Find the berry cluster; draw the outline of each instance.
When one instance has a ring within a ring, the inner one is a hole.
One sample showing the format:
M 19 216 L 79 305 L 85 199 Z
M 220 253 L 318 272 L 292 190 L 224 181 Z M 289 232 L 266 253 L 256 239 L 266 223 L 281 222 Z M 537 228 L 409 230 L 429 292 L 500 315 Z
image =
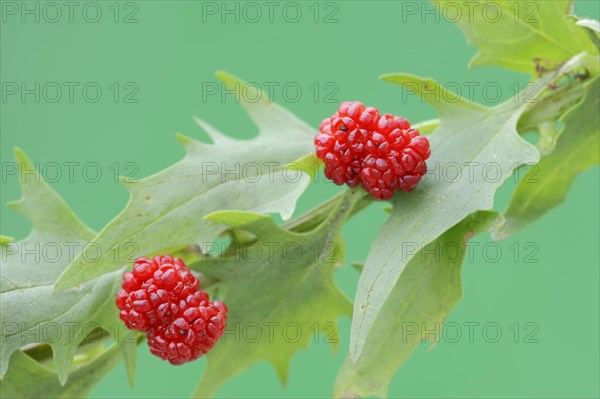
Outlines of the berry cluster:
M 320 126 L 320 132 L 314 139 L 317 157 L 325 162 L 324 174 L 337 185 L 346 184 L 353 188 L 360 183 L 372 197 L 385 200 L 391 198 L 395 190 L 412 191 L 427 171 L 426 160 L 430 154 L 429 141 L 419 134 L 418 130 L 411 128 L 409 120 L 389 114 L 380 115 L 374 107 L 365 107 L 361 102 L 343 102 L 333 116 L 324 120 Z
M 138 258 L 135 262 L 132 271 L 124 273 L 122 287 L 117 296 L 116 303 L 120 311 L 120 317 L 128 328 L 147 333 L 149 347 L 153 354 L 173 364 L 180 364 L 196 359 L 211 349 L 222 335 L 225 329 L 227 306 L 220 301 L 210 302 L 208 294 L 198 289 L 199 283 L 182 260 L 167 255 L 156 256 L 152 259 Z

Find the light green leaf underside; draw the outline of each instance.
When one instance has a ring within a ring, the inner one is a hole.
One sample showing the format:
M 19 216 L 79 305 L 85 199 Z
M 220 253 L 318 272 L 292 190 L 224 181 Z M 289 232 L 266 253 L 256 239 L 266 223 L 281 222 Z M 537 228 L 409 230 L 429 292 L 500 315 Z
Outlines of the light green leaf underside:
M 125 183 L 131 195 L 127 207 L 94 238 L 94 244 L 101 248 L 101 256 L 93 258 L 94 262 L 86 262 L 83 255 L 78 256 L 62 275 L 56 285 L 58 289 L 71 287 L 79 283 L 118 269 L 138 256 L 156 252 L 166 248 L 195 243 L 208 243 L 224 230 L 224 226 L 216 222 L 202 219 L 204 215 L 219 210 L 229 209 L 261 213 L 279 213 L 285 220 L 291 216 L 298 198 L 310 182 L 310 178 L 299 171 L 282 170 L 285 165 L 312 151 L 313 129 L 288 111 L 270 101 L 263 95 L 258 102 L 246 102 L 245 98 L 257 98 L 248 94 L 246 90 L 255 90 L 230 75 L 219 73 L 219 78 L 232 90 L 246 94 L 239 99 L 259 129 L 259 135 L 251 140 L 237 140 L 224 135 L 202 120 L 196 120 L 213 140 L 213 144 L 203 143 L 184 136 L 177 136 L 186 151 L 184 159 L 163 171 L 137 182 Z M 115 244 L 122 249 L 115 260 Z
M 124 326 L 118 319 L 118 313 L 114 300 L 120 281 L 114 273 L 70 289 L 58 292 L 53 291 L 53 284 L 69 262 L 72 252 L 76 253 L 96 234 L 78 219 L 64 201 L 43 179 L 34 169 L 33 165 L 20 150 L 16 150 L 16 157 L 20 170 L 20 180 L 23 193 L 20 200 L 11 204 L 12 208 L 29 218 L 32 223 L 32 231 L 26 239 L 0 247 L 0 300 L 1 304 L 0 321 L 3 333 L 1 343 L 0 378 L 6 374 L 12 354 L 22 346 L 33 343 L 47 343 L 51 345 L 58 376 L 62 384 L 67 381 L 73 357 L 81 341 L 97 326 L 122 337 Z M 121 347 L 125 351 L 131 379 L 133 378 L 135 359 L 135 344 L 122 343 Z
M 57 399 L 84 398 L 88 396 L 91 390 L 122 358 L 118 345 L 114 344 L 91 360 L 74 369 L 65 385 L 61 386 L 55 373 L 21 351 L 17 351 L 12 358 L 10 368 L 8 372 L 0 383 L 0 390 L 3 398 L 40 398 Z
M 585 51 L 591 53 L 595 51 L 595 47 L 583 28 L 579 26 L 569 17 L 573 1 L 557 0 L 515 1 L 511 0 L 481 0 L 477 1 L 433 0 L 438 10 L 447 10 L 448 16 L 464 33 L 469 43 L 480 49 L 471 62 L 471 66 L 479 66 L 492 65 L 536 75 L 536 63 L 533 59 L 539 59 L 539 64 L 549 69 L 555 67 L 579 53 Z M 459 13 L 452 10 L 459 9 Z
M 348 357 L 340 370 L 334 389 L 334 396 L 341 398 L 375 396 L 386 397 L 389 381 L 397 370 L 425 338 L 425 331 L 436 331 L 444 322 L 449 313 L 460 299 L 462 295 L 460 274 L 468 240 L 475 235 L 488 229 L 501 218 L 496 212 L 479 211 L 471 215 L 426 246 L 411 260 L 382 308 L 367 339 L 362 355 L 355 365 Z
M 529 170 L 523 177 L 516 189 L 505 215 L 506 223 L 494 234 L 497 239 L 504 238 L 541 217 L 544 214 L 564 201 L 567 193 L 578 174 L 599 163 L 600 129 L 598 116 L 600 92 L 599 79 L 597 78 L 585 86 L 587 92 L 582 102 L 564 116 L 563 120 L 565 127 L 558 137 L 556 148 L 551 154 L 543 158 L 537 166 Z
M 353 362 L 359 360 L 369 333 L 382 307 L 411 257 L 402 247 L 407 243 L 427 244 L 475 211 L 492 209 L 495 190 L 511 175 L 517 165 L 538 161 L 539 156 L 535 147 L 521 139 L 516 130 L 516 125 L 524 108 L 523 104 L 511 101 L 493 108 L 488 108 L 472 103 L 446 91 L 435 81 L 408 75 L 387 75 L 384 79 L 404 86 L 422 97 L 436 109 L 440 116 L 440 126 L 430 137 L 432 155 L 427 162 L 429 171 L 415 191 L 408 193 L 402 192 L 395 195 L 392 200 L 394 208 L 391 218 L 379 229 L 378 237 L 373 243 L 358 284 L 352 328 L 350 352 Z M 451 166 L 456 172 L 448 172 Z
M 237 228 L 241 228 L 257 236 L 257 240 L 246 250 L 239 248 L 224 258 L 219 257 L 196 263 L 191 266 L 209 277 L 220 281 L 217 288 L 224 293 L 224 300 L 229 309 L 227 329 L 224 337 L 208 355 L 208 367 L 194 395 L 199 398 L 210 397 L 222 383 L 258 361 L 265 360 L 273 365 L 281 381 L 285 383 L 290 359 L 296 351 L 306 348 L 316 332 L 323 332 L 334 345 L 338 338 L 336 321 L 341 315 L 351 316 L 352 304 L 339 290 L 333 279 L 333 269 L 342 261 L 343 249 L 338 231 L 348 213 L 348 208 L 340 219 L 329 219 L 319 227 L 307 233 L 299 234 L 283 230 L 269 217 L 237 212 L 221 212 L 208 217 Z M 261 335 L 255 340 L 255 335 L 243 331 L 257 331 L 254 326 L 260 326 Z

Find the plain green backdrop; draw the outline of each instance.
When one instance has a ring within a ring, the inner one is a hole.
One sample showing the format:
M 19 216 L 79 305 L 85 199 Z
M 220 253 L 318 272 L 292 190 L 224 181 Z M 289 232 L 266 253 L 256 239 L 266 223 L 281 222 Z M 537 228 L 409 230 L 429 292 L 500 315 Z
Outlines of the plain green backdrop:
M 377 80 L 382 73 L 404 72 L 433 77 L 472 99 L 491 105 L 509 98 L 527 82 L 527 76 L 491 67 L 469 70 L 466 65 L 475 52 L 458 29 L 435 14 L 431 3 L 390 1 L 276 2 L 271 15 L 267 3 L 175 1 L 102 2 L 77 2 L 70 16 L 68 8 L 35 1 L 2 3 L 1 46 L 1 117 L 2 203 L 20 197 L 17 179 L 4 168 L 13 160 L 13 148 L 18 145 L 39 165 L 79 216 L 98 231 L 126 205 L 127 191 L 115 181 L 115 173 L 144 177 L 180 160 L 184 152 L 174 138 L 176 131 L 198 138 L 205 137 L 191 119 L 197 114 L 233 137 L 251 138 L 257 131 L 231 95 L 224 98 L 213 72 L 224 69 L 264 88 L 273 87 L 273 98 L 315 127 L 344 100 L 358 100 L 417 122 L 435 117 L 432 109 L 396 86 Z M 393 378 L 388 396 L 407 398 L 531 398 L 600 397 L 599 378 L 599 168 L 578 176 L 564 204 L 538 222 L 499 244 L 491 244 L 487 234 L 474 239 L 480 244 L 463 268 L 464 298 L 448 318 L 463 336 L 455 340 L 456 329 L 431 352 L 424 343 Z M 336 354 L 321 340 L 293 357 L 287 387 L 280 386 L 273 368 L 260 362 L 222 387 L 217 397 L 329 397 L 341 362 L 347 353 L 350 321 L 342 318 L 340 325 L 342 341 Z M 92 397 L 180 398 L 190 395 L 205 367 L 205 359 L 175 368 L 150 355 L 145 345 L 140 348 L 136 389 L 129 389 L 122 363 L 93 390 Z M 344 227 L 348 262 L 364 260 L 379 225 L 386 219 L 380 203 L 359 215 Z M 30 229 L 28 220 L 2 206 L 1 233 L 22 239 Z M 329 183 L 313 184 L 300 201 L 298 213 L 308 209 L 339 190 Z M 336 272 L 336 280 L 352 299 L 359 274 L 349 266 Z M 599 2 L 576 1 L 575 14 L 599 19 Z M 495 208 L 503 210 L 512 187 L 509 182 L 498 194 Z M 478 323 L 471 340 L 467 323 Z M 481 328 L 488 323 L 497 323 L 484 334 Z M 502 335 L 494 343 L 497 327 Z

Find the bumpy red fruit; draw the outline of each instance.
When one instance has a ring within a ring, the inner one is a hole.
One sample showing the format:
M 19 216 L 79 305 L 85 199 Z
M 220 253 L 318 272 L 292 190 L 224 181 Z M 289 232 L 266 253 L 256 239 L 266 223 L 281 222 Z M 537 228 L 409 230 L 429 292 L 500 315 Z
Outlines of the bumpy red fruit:
M 151 330 L 148 334 L 148 342 L 151 353 L 175 365 L 181 364 L 198 358 L 212 349 L 225 330 L 227 308 L 224 303 L 217 301 L 213 303 L 204 300 L 199 306 L 191 306 L 184 311 L 182 315 L 168 324 Z
M 125 323 L 128 328 L 146 332 L 152 327 L 168 323 L 181 312 L 180 301 L 198 290 L 198 282 L 181 259 L 167 256 L 156 256 L 152 259 L 138 258 L 134 264 L 132 272 L 124 272 L 122 288 L 117 295 L 117 305 L 120 310 L 120 317 Z
M 427 170 L 426 161 L 430 154 L 430 149 L 428 140 L 411 127 L 409 122 L 403 118 L 387 114 L 380 116 L 375 108 L 365 106 L 359 102 L 343 102 L 333 116 L 324 120 L 320 126 L 320 132 L 314 139 L 317 157 L 324 161 L 326 177 L 339 185 L 346 184 L 351 187 L 361 184 L 370 195 L 379 199 L 389 199 L 396 190 L 413 191 Z
M 120 310 L 120 316 L 128 328 L 146 332 L 148 336 L 148 344 L 152 353 L 174 364 L 180 364 L 196 359 L 212 348 L 224 332 L 227 312 L 227 308 L 223 302 L 211 302 L 207 293 L 198 289 L 198 282 L 182 260 L 167 256 L 157 256 L 152 259 L 140 258 L 136 260 L 132 272 L 124 272 L 122 288 L 118 293 L 116 303 Z
M 360 182 L 360 175 L 362 167 L 362 162 L 365 155 L 365 146 L 369 130 L 375 126 L 379 117 L 378 111 L 372 107 L 365 107 L 361 102 L 343 102 L 333 116 L 324 120 L 320 126 L 320 132 L 314 139 L 317 157 L 324 161 L 325 165 L 324 172 L 327 178 L 339 185 L 346 184 L 351 187 L 357 186 Z
M 374 129 L 369 133 L 366 141 L 365 148 L 367 154 L 364 158 L 360 178 L 364 189 L 373 197 L 384 200 L 391 198 L 395 190 L 412 191 L 426 172 L 427 168 L 425 161 L 430 155 L 430 148 L 428 140 L 419 134 L 417 130 L 412 128 L 407 120 L 386 113 L 380 117 Z

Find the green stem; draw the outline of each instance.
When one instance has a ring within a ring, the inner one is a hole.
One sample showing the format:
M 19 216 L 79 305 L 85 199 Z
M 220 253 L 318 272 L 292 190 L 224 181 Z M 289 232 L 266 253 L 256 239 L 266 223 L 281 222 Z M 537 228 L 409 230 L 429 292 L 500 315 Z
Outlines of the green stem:
M 327 217 L 316 229 L 315 233 L 319 235 L 323 234 L 322 242 L 326 245 L 335 241 L 345 221 L 353 214 L 355 207 L 366 194 L 366 192 L 359 187 L 345 190 L 335 206 Z
M 346 190 L 334 196 L 325 202 L 321 204 L 302 215 L 282 225 L 282 228 L 299 233 L 310 231 L 319 226 L 325 220 L 326 220 L 338 203 L 352 190 L 360 191 L 363 189 L 358 188 Z M 351 217 L 365 208 L 372 202 L 370 198 L 362 195 L 353 206 L 348 217 Z
M 361 199 L 365 197 L 366 193 L 363 189 L 359 187 L 347 189 L 342 193 L 334 207 L 330 212 L 326 219 L 319 225 L 318 229 L 328 231 L 332 234 L 336 234 L 343 224 L 353 213 L 357 204 L 358 204 Z

